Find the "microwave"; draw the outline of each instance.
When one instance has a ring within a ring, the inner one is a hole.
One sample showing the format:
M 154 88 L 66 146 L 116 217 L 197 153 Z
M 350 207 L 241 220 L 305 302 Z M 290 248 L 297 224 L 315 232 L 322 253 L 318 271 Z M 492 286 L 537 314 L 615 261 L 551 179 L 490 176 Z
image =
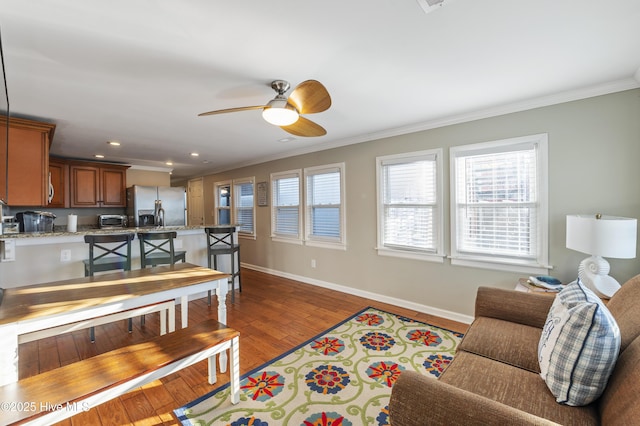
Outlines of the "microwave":
M 98 227 L 101 229 L 112 229 L 127 228 L 127 215 L 103 214 L 99 214 L 98 217 Z

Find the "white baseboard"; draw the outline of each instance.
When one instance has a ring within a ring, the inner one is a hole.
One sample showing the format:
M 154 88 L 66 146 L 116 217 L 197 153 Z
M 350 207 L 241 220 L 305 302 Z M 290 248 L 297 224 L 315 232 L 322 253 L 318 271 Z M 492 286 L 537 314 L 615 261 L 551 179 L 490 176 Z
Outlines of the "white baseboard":
M 470 316 L 451 311 L 446 310 L 401 299 L 390 297 L 382 294 L 365 291 L 337 284 L 280 271 L 249 264 L 241 263 L 241 267 L 309 284 L 369 299 L 377 300 L 382 302 L 401 307 L 463 323 L 470 324 L 474 318 Z

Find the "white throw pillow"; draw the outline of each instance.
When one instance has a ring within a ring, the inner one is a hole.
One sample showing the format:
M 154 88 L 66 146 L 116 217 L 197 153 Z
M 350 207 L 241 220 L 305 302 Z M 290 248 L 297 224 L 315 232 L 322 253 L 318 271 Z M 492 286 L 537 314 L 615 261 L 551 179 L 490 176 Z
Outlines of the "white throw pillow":
M 597 399 L 603 392 L 617 360 L 620 346 L 620 332 L 615 320 L 597 295 L 582 285 L 579 280 L 568 285 L 558 293 L 547 317 L 538 349 L 538 356 L 542 377 L 558 403 L 574 406 L 586 405 Z

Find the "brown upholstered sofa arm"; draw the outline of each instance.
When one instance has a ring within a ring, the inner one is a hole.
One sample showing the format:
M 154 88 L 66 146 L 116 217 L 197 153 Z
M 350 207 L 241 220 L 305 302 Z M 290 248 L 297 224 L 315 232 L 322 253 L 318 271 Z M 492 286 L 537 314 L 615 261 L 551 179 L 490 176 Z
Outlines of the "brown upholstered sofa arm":
M 475 317 L 489 317 L 540 328 L 544 326 L 547 315 L 554 300 L 553 296 L 502 289 L 490 287 L 479 287 L 477 292 L 475 308 Z
M 393 386 L 389 407 L 390 415 L 390 423 L 394 426 L 452 425 L 456 424 L 468 426 L 502 426 L 510 424 L 525 425 L 555 425 L 557 424 L 478 395 L 474 394 L 412 371 L 404 371 Z

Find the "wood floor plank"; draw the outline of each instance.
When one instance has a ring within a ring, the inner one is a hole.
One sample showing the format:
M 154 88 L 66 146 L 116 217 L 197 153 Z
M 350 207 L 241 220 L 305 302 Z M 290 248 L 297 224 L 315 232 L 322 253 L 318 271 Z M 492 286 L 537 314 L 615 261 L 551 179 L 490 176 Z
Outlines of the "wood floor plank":
M 28 377 L 39 373 L 39 362 L 38 341 L 33 341 L 19 345 L 19 378 Z
M 73 337 L 70 332 L 69 333 L 58 336 L 55 338 L 61 366 L 69 364 L 80 360 L 75 344 Z
M 164 385 L 173 398 L 175 402 L 181 401 L 185 401 L 183 404 L 193 400 L 200 396 L 200 395 L 193 390 L 185 381 L 181 376 L 175 379 L 165 383 Z
M 137 390 L 130 393 L 128 398 L 124 399 L 120 399 L 125 410 L 131 419 L 132 423 L 136 425 L 158 425 L 161 421 L 145 395 L 141 390 Z M 114 423 L 118 425 L 123 423 Z
M 60 360 L 57 348 L 55 336 L 50 338 L 42 339 L 38 341 L 39 362 L 39 372 L 41 373 L 56 368 L 60 367 Z
M 227 302 L 227 324 L 240 332 L 240 367 L 243 374 L 294 348 L 364 308 L 371 306 L 458 332 L 465 332 L 468 325 L 407 309 L 255 271 L 242 269 L 243 292 L 237 292 L 234 305 L 229 295 Z M 207 363 L 203 361 L 86 412 L 81 413 L 57 425 L 100 425 L 104 426 L 128 424 L 179 425 L 173 410 L 205 394 L 229 381 L 229 374 L 218 371 L 218 382 L 214 385 L 207 384 Z M 20 345 L 20 378 L 37 374 L 40 369 L 48 369 L 106 352 L 132 343 L 146 340 L 159 334 L 159 313 L 147 314 L 145 326 L 141 325 L 139 317 L 134 319 L 133 333 L 128 333 L 126 320 L 96 327 L 96 342 L 91 344 L 88 330 L 80 330 L 69 334 Z M 216 299 L 214 295 L 211 308 L 205 298 L 189 302 L 189 324 L 195 324 L 210 318 L 217 319 Z M 176 313 L 176 327 L 181 327 L 180 306 Z
M 141 388 L 147 399 L 151 405 L 156 411 L 156 413 L 164 407 L 173 403 L 174 399 L 173 398 L 168 391 L 164 386 L 162 380 L 157 380 L 153 382 L 145 385 Z
M 98 408 L 97 407 L 88 411 L 82 411 L 70 418 L 72 426 L 90 426 L 103 425 L 107 425 L 110 423 L 102 423 L 100 419 Z M 63 422 L 55 425 L 60 425 L 64 424 Z
M 124 405 L 120 399 L 114 399 L 98 406 L 96 410 L 103 424 L 117 425 L 118 424 L 123 425 L 131 423 L 132 421 L 128 414 Z

